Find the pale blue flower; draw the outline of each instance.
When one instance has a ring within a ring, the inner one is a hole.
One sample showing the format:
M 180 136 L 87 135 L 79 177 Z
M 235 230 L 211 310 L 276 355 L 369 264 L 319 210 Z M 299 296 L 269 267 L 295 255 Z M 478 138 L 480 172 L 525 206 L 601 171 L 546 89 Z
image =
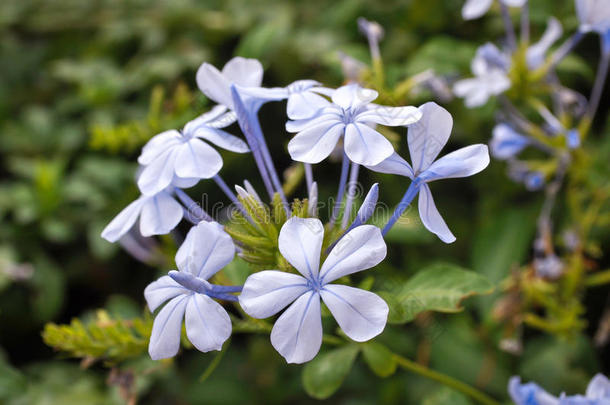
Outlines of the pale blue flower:
M 333 103 L 322 109 L 313 118 L 286 122 L 286 128 L 288 132 L 297 133 L 288 144 L 288 151 L 294 160 L 307 163 L 318 163 L 330 155 L 341 137 L 344 137 L 344 151 L 351 161 L 358 164 L 371 165 L 377 164 L 392 154 L 394 150 L 390 142 L 381 134 L 371 127 L 375 124 L 379 124 L 387 126 L 402 126 L 412 124 L 422 116 L 415 107 L 388 107 L 370 104 L 379 95 L 376 91 L 363 88 L 356 84 L 350 84 L 335 90 L 332 94 Z
M 385 258 L 386 246 L 379 229 L 371 225 L 364 225 L 354 228 L 334 247 L 320 268 L 321 249 L 324 236 L 324 227 L 318 219 L 293 217 L 284 224 L 280 232 L 278 242 L 280 252 L 288 262 L 296 268 L 300 275 L 276 270 L 265 270 L 249 276 L 239 297 L 239 302 L 246 313 L 255 318 L 269 318 L 289 306 L 274 324 L 271 334 L 271 344 L 290 363 L 304 363 L 314 358 L 319 351 L 322 341 L 322 331 L 320 299 L 324 302 L 345 334 L 352 339 L 359 342 L 366 341 L 380 334 L 385 327 L 389 310 L 386 302 L 374 293 L 345 285 L 331 283 L 340 278 L 375 266 Z
M 610 29 L 610 5 L 608 4 L 608 0 L 575 0 L 577 14 L 580 21 L 580 32 L 589 32 L 594 31 L 604 36 Z
M 153 137 L 143 148 L 138 160 L 141 165 L 145 166 L 138 180 L 138 186 L 144 195 L 154 195 L 167 187 L 173 181 L 184 179 L 205 179 L 214 177 L 220 170 L 223 163 L 222 158 L 218 152 L 204 141 L 208 141 L 224 149 L 239 153 L 245 153 L 250 150 L 244 141 L 220 129 L 231 124 L 235 119 L 232 113 L 226 113 L 226 106 L 216 106 L 212 110 L 189 122 L 185 125 L 182 131 L 172 130 L 166 131 Z
M 170 271 L 168 275 L 161 277 L 147 286 L 144 293 L 150 312 L 154 311 L 162 304 L 167 301 L 155 318 L 149 344 L 149 355 L 155 360 L 172 357 L 179 351 L 182 322 L 184 317 L 187 338 L 199 351 L 221 350 L 223 343 L 229 338 L 232 329 L 230 317 L 224 308 L 211 298 L 237 301 L 236 297 L 230 294 L 241 291 L 240 287 L 211 285 L 207 280 L 233 260 L 235 253 L 235 247 L 231 238 L 217 222 L 201 222 L 190 230 L 175 257 L 178 271 Z
M 510 126 L 506 124 L 499 124 L 494 127 L 492 140 L 490 142 L 491 155 L 496 158 L 502 160 L 510 159 L 518 154 L 526 147 L 532 143 L 531 139 L 517 132 Z
M 547 27 L 540 40 L 528 48 L 526 52 L 526 59 L 529 69 L 533 70 L 541 66 L 545 60 L 546 54 L 552 45 L 562 36 L 563 30 L 560 22 L 555 18 L 553 17 L 548 20 Z
M 507 75 L 507 71 L 510 65 L 510 59 L 493 44 L 488 43 L 479 47 L 471 65 L 471 70 L 476 77 L 459 80 L 453 85 L 453 90 L 456 95 L 465 99 L 465 105 L 470 108 L 481 106 L 485 104 L 491 96 L 498 95 L 510 88 L 511 84 L 510 80 Z
M 533 382 L 522 384 L 520 378 L 516 376 L 509 380 L 508 390 L 512 400 L 514 401 L 515 405 L 610 405 L 610 382 L 603 374 L 597 374 L 590 382 L 587 388 L 585 395 L 575 395 L 569 396 L 564 393 L 558 398 L 550 394 Z
M 435 234 L 446 243 L 455 242 L 455 237 L 450 231 L 435 205 L 428 183 L 438 179 L 467 177 L 475 174 L 486 168 L 489 163 L 489 157 L 488 146 L 481 144 L 475 144 L 455 151 L 439 159 L 435 160 L 443 147 L 447 142 L 452 130 L 453 120 L 451 114 L 445 109 L 433 102 L 429 102 L 419 108 L 422 113 L 422 119 L 409 127 L 407 139 L 411 158 L 412 166 L 396 153 L 379 164 L 368 168 L 378 172 L 402 175 L 414 180 L 391 218 L 383 231 L 385 235 L 419 192 L 419 198 L 418 205 L 420 218 L 427 229 Z
M 581 146 L 580 132 L 576 129 L 572 129 L 567 132 L 566 137 L 566 145 L 571 149 L 575 149 Z
M 462 14 L 463 18 L 467 20 L 474 19 L 478 18 L 484 15 L 490 8 L 494 0 L 467 0 L 462 9 Z M 499 0 L 504 4 L 511 7 L 522 7 L 528 0 Z

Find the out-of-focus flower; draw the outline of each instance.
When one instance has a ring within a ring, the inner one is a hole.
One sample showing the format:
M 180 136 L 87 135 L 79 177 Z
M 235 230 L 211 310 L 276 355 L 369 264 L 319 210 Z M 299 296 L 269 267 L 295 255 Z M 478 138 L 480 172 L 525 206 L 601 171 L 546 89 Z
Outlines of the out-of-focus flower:
M 607 0 L 575 0 L 577 14 L 580 21 L 580 30 L 583 32 L 595 31 L 601 35 L 606 35 L 610 30 L 610 6 Z
M 527 62 L 529 69 L 533 70 L 541 66 L 544 62 L 546 53 L 553 44 L 561 37 L 563 30 L 560 22 L 555 18 L 550 18 L 548 21 L 546 30 L 540 40 L 536 43 L 532 45 L 527 49 L 526 56 Z
M 271 332 L 271 345 L 290 363 L 304 363 L 314 358 L 319 351 L 322 341 L 322 331 L 320 299 L 324 302 L 345 334 L 352 339 L 359 342 L 367 341 L 381 333 L 385 327 L 389 309 L 385 301 L 372 292 L 344 285 L 331 283 L 340 278 L 375 266 L 385 258 L 386 246 L 379 228 L 371 225 L 364 225 L 354 228 L 334 247 L 320 268 L 319 262 L 324 234 L 324 227 L 318 219 L 293 217 L 284 224 L 280 232 L 278 243 L 281 254 L 301 275 L 274 270 L 265 270 L 249 276 L 239 297 L 239 302 L 246 313 L 255 318 L 266 318 L 276 314 L 291 304 L 276 321 Z
M 225 309 L 211 298 L 237 301 L 236 297 L 229 294 L 241 291 L 241 287 L 235 287 L 212 285 L 207 280 L 234 259 L 235 247 L 229 235 L 225 233 L 221 225 L 214 222 L 202 222 L 190 230 L 184 242 L 178 251 L 175 259 L 179 271 L 172 271 L 147 286 L 144 293 L 149 308 L 151 312 L 167 301 L 168 301 L 155 318 L 149 345 L 149 355 L 155 360 L 173 357 L 179 349 L 182 320 L 185 319 L 186 334 L 190 342 L 199 350 L 203 352 L 220 349 L 231 333 L 231 321 Z
M 455 151 L 435 160 L 440 152 L 447 142 L 452 130 L 453 120 L 451 115 L 447 110 L 433 102 L 429 102 L 419 107 L 422 114 L 422 119 L 409 127 L 407 139 L 411 158 L 412 166 L 396 153 L 379 164 L 368 168 L 378 172 L 396 174 L 408 177 L 416 182 L 419 190 L 419 198 L 418 205 L 420 217 L 424 226 L 446 243 L 455 242 L 455 237 L 450 231 L 435 205 L 428 183 L 440 179 L 466 177 L 476 174 L 486 168 L 490 161 L 488 147 L 482 144 L 471 145 Z
M 577 395 L 569 396 L 564 393 L 558 398 L 550 394 L 535 383 L 530 382 L 522 385 L 520 377 L 516 376 L 512 377 L 509 381 L 508 390 L 511 397 L 516 405 L 606 405 L 610 404 L 610 382 L 603 374 L 598 374 L 593 377 L 588 386 L 585 395 Z
M 478 18 L 482 16 L 488 11 L 492 4 L 494 0 L 467 0 L 462 9 L 462 14 L 463 18 L 467 20 L 474 19 Z M 511 7 L 522 7 L 528 0 L 499 0 L 504 4 Z
M 493 136 L 490 142 L 491 155 L 497 159 L 504 160 L 512 158 L 518 154 L 531 143 L 531 139 L 515 131 L 511 126 L 502 123 L 495 126 L 493 130 Z
M 504 54 L 493 44 L 488 43 L 478 48 L 476 55 L 471 64 L 471 70 L 476 77 L 459 80 L 454 85 L 453 90 L 456 95 L 465 99 L 466 106 L 470 108 L 481 106 L 485 104 L 491 96 L 498 95 L 510 88 L 511 83 L 506 73 L 510 64 L 509 58 Z
M 318 163 L 330 155 L 340 138 L 344 136 L 344 150 L 349 159 L 354 163 L 366 165 L 375 165 L 395 152 L 390 142 L 382 135 L 371 127 L 371 124 L 379 124 L 387 126 L 400 126 L 412 124 L 421 118 L 421 114 L 416 107 L 389 107 L 370 104 L 379 95 L 376 91 L 363 88 L 356 84 L 349 84 L 334 91 L 332 95 L 333 103 L 324 108 L 313 118 L 301 120 L 288 121 L 286 125 L 287 131 L 297 133 L 288 144 L 288 149 L 291 157 L 295 160 L 307 163 Z

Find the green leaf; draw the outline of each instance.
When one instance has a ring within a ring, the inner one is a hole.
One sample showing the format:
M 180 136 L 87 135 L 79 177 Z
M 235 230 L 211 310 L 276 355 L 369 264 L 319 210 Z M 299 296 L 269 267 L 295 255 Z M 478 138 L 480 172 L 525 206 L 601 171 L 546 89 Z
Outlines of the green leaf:
M 450 313 L 462 311 L 461 302 L 471 296 L 491 293 L 494 287 L 485 277 L 451 264 L 436 264 L 422 270 L 409 280 L 396 292 L 383 294 L 383 298 L 389 298 L 388 304 L 395 307 L 390 312 L 390 322 L 397 323 L 403 323 L 414 319 L 417 314 L 426 311 L 436 311 Z
M 363 358 L 371 370 L 380 377 L 388 377 L 396 372 L 397 364 L 392 352 L 388 348 L 381 344 L 373 341 L 365 343 L 362 347 Z
M 459 405 L 472 405 L 472 403 L 466 396 L 446 387 L 442 387 L 438 390 L 434 390 L 431 394 L 426 396 L 422 402 L 422 405 L 440 405 L 444 404 Z
M 359 351 L 359 345 L 350 345 L 324 353 L 305 365 L 302 375 L 302 381 L 305 391 L 311 396 L 318 399 L 325 399 L 329 397 L 338 390 L 349 372 L 356 357 Z

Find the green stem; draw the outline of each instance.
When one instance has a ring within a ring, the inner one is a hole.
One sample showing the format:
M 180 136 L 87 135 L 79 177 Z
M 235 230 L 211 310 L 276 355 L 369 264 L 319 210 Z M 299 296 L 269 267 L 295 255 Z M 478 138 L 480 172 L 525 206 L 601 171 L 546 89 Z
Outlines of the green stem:
M 396 363 L 404 369 L 420 375 L 424 377 L 438 382 L 444 385 L 462 393 L 482 404 L 487 405 L 500 405 L 500 403 L 481 391 L 469 385 L 444 374 L 431 370 L 419 364 L 397 354 L 394 355 Z
M 610 269 L 608 270 L 600 271 L 593 274 L 585 278 L 585 285 L 591 287 L 595 286 L 599 286 L 610 283 Z

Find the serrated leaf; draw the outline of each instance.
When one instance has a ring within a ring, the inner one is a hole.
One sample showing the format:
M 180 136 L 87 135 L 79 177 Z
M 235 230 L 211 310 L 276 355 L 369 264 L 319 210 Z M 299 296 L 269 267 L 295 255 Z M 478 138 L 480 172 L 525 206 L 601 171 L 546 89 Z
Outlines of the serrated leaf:
M 338 390 L 349 372 L 354 362 L 359 351 L 359 346 L 350 344 L 344 347 L 333 350 L 317 356 L 315 359 L 305 365 L 302 375 L 302 382 L 306 392 L 311 396 L 318 399 L 325 399 L 329 397 Z
M 486 278 L 474 272 L 466 270 L 452 264 L 436 264 L 422 270 L 410 279 L 397 291 L 383 294 L 384 299 L 388 298 L 388 304 L 395 307 L 391 310 L 390 321 L 396 323 L 403 323 L 414 319 L 417 314 L 426 311 L 434 311 L 450 313 L 462 311 L 461 302 L 472 295 L 482 295 L 491 293 L 494 287 Z
M 363 357 L 366 363 L 373 372 L 380 377 L 388 377 L 396 372 L 397 364 L 392 352 L 382 344 L 372 341 L 362 345 L 362 349 Z

